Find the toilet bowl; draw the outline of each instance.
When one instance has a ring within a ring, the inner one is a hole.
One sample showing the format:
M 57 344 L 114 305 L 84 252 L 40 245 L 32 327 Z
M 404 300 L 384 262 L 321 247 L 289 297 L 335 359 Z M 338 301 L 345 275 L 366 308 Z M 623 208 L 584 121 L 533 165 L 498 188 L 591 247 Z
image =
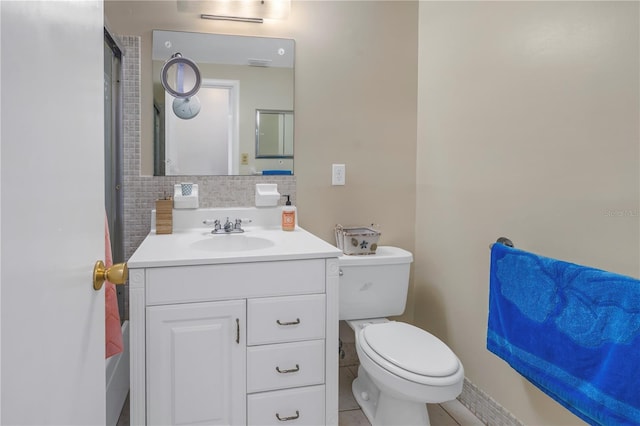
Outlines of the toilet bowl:
M 434 336 L 419 328 L 402 322 L 390 321 L 382 319 L 359 321 L 347 321 L 356 334 L 356 349 L 360 363 L 357 377 L 351 386 L 355 398 L 372 425 L 430 425 L 425 403 L 439 403 L 455 399 L 461 393 L 464 377 L 464 369 L 455 354 L 442 342 Z
M 439 403 L 455 399 L 461 393 L 464 377 L 464 369 L 458 358 L 442 341 L 424 330 L 409 324 L 397 321 L 389 321 L 386 317 L 366 318 L 369 313 L 397 315 L 403 312 L 406 301 L 406 290 L 404 286 L 408 287 L 408 271 L 412 258 L 412 254 L 396 247 L 379 247 L 376 255 L 365 256 L 342 256 L 339 261 L 341 270 L 340 289 L 340 318 L 346 320 L 355 333 L 356 349 L 360 363 L 357 376 L 352 385 L 354 397 L 373 426 L 392 425 L 430 425 L 426 403 Z M 349 298 L 358 293 L 360 302 L 367 299 L 370 309 Z M 396 293 L 404 294 L 404 300 L 400 303 Z

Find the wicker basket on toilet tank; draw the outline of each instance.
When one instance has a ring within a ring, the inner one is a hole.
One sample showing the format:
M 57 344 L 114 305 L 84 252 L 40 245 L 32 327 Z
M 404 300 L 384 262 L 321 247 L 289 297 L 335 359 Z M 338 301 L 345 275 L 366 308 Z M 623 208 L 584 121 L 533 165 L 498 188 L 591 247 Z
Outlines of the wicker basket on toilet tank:
M 381 233 L 372 226 L 343 227 L 343 226 L 339 224 L 335 226 L 336 246 L 348 255 L 364 255 L 375 254 Z

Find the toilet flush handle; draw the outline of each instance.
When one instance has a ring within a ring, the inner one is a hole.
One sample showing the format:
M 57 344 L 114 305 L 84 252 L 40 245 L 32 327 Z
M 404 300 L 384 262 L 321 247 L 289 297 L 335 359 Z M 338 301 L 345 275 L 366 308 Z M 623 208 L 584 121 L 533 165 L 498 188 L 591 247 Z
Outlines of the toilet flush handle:
M 344 274 L 343 270 L 340 268 L 339 269 L 339 276 L 343 276 Z

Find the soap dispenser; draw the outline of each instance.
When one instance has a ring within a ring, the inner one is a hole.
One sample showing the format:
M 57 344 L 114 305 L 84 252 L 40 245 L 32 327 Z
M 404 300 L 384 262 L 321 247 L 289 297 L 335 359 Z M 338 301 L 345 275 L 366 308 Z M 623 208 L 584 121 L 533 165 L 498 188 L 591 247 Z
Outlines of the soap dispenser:
M 284 195 L 288 198 L 282 210 L 282 219 L 281 223 L 283 231 L 294 231 L 296 223 L 296 207 L 291 204 L 290 197 L 289 195 Z

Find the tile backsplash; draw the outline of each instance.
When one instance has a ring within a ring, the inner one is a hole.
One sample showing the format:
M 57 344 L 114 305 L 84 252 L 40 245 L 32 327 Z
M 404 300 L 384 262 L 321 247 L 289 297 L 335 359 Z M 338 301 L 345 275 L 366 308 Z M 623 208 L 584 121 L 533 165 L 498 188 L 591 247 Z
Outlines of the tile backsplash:
M 121 40 L 126 52 L 123 62 L 123 104 L 124 128 L 123 167 L 124 179 L 123 183 L 124 203 L 124 243 L 125 259 L 129 258 L 149 232 L 151 213 L 156 199 L 173 194 L 173 185 L 185 180 L 183 176 L 140 176 L 141 152 L 141 130 L 140 121 L 141 102 L 140 93 L 141 79 L 140 56 L 140 36 L 121 36 Z M 239 206 L 246 207 L 254 205 L 255 183 L 277 183 L 280 194 L 291 194 L 295 205 L 296 181 L 294 176 L 190 176 L 188 180 L 199 185 L 199 199 L 200 207 L 228 207 Z

